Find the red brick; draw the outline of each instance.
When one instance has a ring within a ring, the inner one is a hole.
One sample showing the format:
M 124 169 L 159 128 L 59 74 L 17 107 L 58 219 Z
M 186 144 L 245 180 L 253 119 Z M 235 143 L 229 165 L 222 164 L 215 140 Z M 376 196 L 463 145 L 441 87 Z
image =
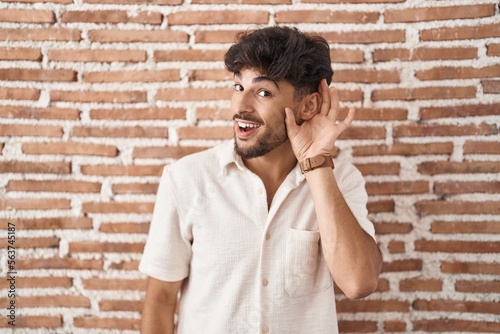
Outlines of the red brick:
M 372 101 L 395 100 L 403 100 L 407 101 L 437 99 L 463 99 L 476 97 L 476 87 L 471 86 L 465 87 L 455 87 L 451 86 L 449 87 L 431 87 L 409 88 L 378 89 L 373 90 L 371 97 Z
M 103 270 L 103 260 L 87 260 L 68 258 L 56 258 L 40 258 L 20 259 L 16 261 L 17 267 L 20 270 L 47 269 L 55 269 L 88 270 Z
M 337 313 L 349 313 L 372 312 L 409 312 L 409 303 L 405 301 L 389 300 L 350 300 L 346 299 L 337 301 Z
M 399 83 L 400 79 L 399 72 L 395 70 L 336 70 L 333 78 L 333 82 L 347 82 L 370 83 Z
M 72 253 L 142 253 L 144 247 L 144 243 L 129 243 L 107 242 L 80 241 L 82 242 L 69 242 L 69 252 Z
M 446 241 L 442 240 L 438 241 L 428 240 L 416 240 L 414 243 L 415 251 L 428 252 L 463 253 L 496 253 L 500 252 L 500 243 L 496 242 L 466 241 Z
M 41 50 L 36 48 L 8 47 L 0 47 L 0 60 L 21 60 L 42 61 L 42 55 Z
M 133 158 L 166 158 L 179 159 L 187 155 L 205 150 L 208 147 L 184 146 L 162 146 L 158 147 L 135 147 L 133 153 Z
M 339 139 L 384 139 L 386 136 L 386 129 L 383 127 L 368 127 L 352 126 L 345 130 L 339 137 Z
M 23 237 L 21 238 L 16 238 L 16 242 L 15 245 L 17 249 L 26 249 L 47 248 L 59 248 L 60 239 L 55 237 L 47 237 L 33 238 Z
M 363 63 L 365 59 L 364 60 L 364 55 L 363 51 L 359 50 L 338 49 L 332 48 L 334 49 L 330 49 L 330 57 L 332 62 L 335 63 Z
M 23 315 L 16 316 L 15 325 L 16 328 L 32 328 L 40 330 L 42 328 L 59 328 L 63 326 L 63 320 L 61 316 L 45 316 Z M 2 321 L 4 322 L 0 322 L 0 328 L 12 327 L 10 326 L 7 321 Z
M 137 30 L 115 29 L 109 29 L 105 30 L 90 30 L 88 34 L 89 36 L 89 40 L 94 42 L 109 43 L 115 42 L 132 43 L 138 42 L 141 43 L 187 43 L 189 40 L 189 36 L 186 32 L 167 30 Z
M 84 317 L 74 317 L 74 327 L 81 328 L 96 328 L 103 329 L 126 330 L 139 330 L 140 324 L 140 319 L 113 318 L 101 318 L 89 316 Z
M 4 229 L 6 228 L 8 222 L 14 223 L 19 230 L 40 230 L 77 229 L 92 229 L 92 219 L 85 217 L 54 217 L 52 218 L 44 218 L 22 219 L 10 219 L 8 220 L 0 219 L 0 222 Z
M 377 330 L 377 323 L 374 321 L 366 321 L 346 320 L 340 320 L 338 323 L 339 332 L 342 333 L 348 333 L 358 332 L 367 333 L 376 332 Z
M 182 4 L 182 0 L 83 0 L 84 3 L 99 4 L 139 4 L 160 5 L 178 5 Z
M 77 126 L 72 129 L 71 136 L 74 137 L 98 137 L 117 138 L 115 137 L 124 138 L 168 138 L 168 129 L 164 127 L 144 127 L 140 126 L 128 127 L 97 127 Z
M 467 313 L 485 313 L 500 314 L 500 303 L 483 301 L 479 302 L 467 301 L 459 300 L 461 301 L 449 300 L 427 300 L 417 299 L 412 303 L 412 307 L 416 310 L 421 311 L 454 312 Z
M 161 13 L 146 11 L 140 12 L 135 15 L 130 15 L 127 11 L 111 10 L 98 10 L 94 11 L 90 10 L 86 10 L 82 11 L 64 11 L 61 15 L 61 22 L 64 23 L 80 22 L 93 23 L 104 23 L 108 24 L 117 23 L 138 23 L 158 25 L 162 24 L 162 15 Z
M 40 90 L 31 88 L 17 88 L 3 87 L 0 91 L 0 100 L 38 100 L 40 96 Z
M 202 11 L 182 11 L 173 13 L 168 15 L 167 18 L 169 25 L 192 25 L 231 24 L 264 24 L 268 23 L 268 18 L 269 14 L 267 11 L 249 10 L 240 11 L 236 10 L 216 11 L 204 10 Z
M 500 54 L 500 44 L 490 43 L 492 44 L 487 44 L 487 55 L 490 56 L 499 56 Z
M 468 281 L 462 280 L 456 282 L 455 287 L 456 292 L 476 293 L 500 293 L 500 281 Z
M 155 82 L 178 81 L 180 80 L 179 70 L 175 70 L 155 70 L 133 71 L 116 71 L 94 72 L 87 72 L 83 74 L 83 81 L 86 82 L 96 83 L 117 82 Z
M 411 124 L 398 126 L 394 128 L 394 137 L 420 137 L 443 136 L 473 136 L 490 135 L 498 133 L 498 130 L 495 125 L 484 123 L 476 125 L 431 125 Z
M 53 120 L 57 119 L 64 120 L 79 120 L 79 111 L 75 109 L 65 108 L 55 108 L 51 107 L 45 108 L 35 108 L 23 106 L 0 106 L 0 117 L 4 118 L 19 119 L 48 119 Z
M 384 43 L 401 43 L 406 41 L 406 34 L 405 30 L 379 30 L 377 31 L 371 30 L 367 31 L 361 31 L 339 32 L 321 32 L 321 36 L 322 36 L 330 43 L 353 44 L 361 44 Z
M 390 212 L 394 212 L 395 208 L 395 204 L 393 200 L 379 200 L 381 201 L 368 202 L 367 204 L 367 208 L 370 214 L 371 213 Z
M 500 154 L 500 142 L 496 141 L 466 141 L 463 146 L 463 150 L 465 154 Z
M 88 203 L 83 203 L 82 210 L 85 213 L 104 213 L 108 214 L 115 213 L 152 213 L 154 207 L 154 203 L 146 202 L 86 202 Z
M 403 241 L 399 241 L 393 240 L 389 242 L 387 248 L 390 254 L 398 253 L 404 253 L 406 250 L 406 246 L 404 242 Z
M 49 137 L 63 137 L 63 128 L 59 126 L 41 125 L 10 124 L 9 124 L 0 124 L 0 135 L 5 136 L 26 136 Z
M 130 103 L 147 102 L 147 93 L 143 91 L 69 91 L 53 90 L 50 94 L 51 101 L 58 102 L 73 102 L 90 103 L 94 102 L 99 103 Z
M 439 233 L 450 234 L 463 233 L 467 234 L 472 233 L 497 234 L 500 233 L 500 222 L 490 221 L 468 221 L 464 222 L 460 221 L 434 221 L 431 225 L 431 233 Z
M 395 321 L 388 320 L 390 321 L 384 321 L 384 323 L 383 327 L 384 333 L 389 332 L 407 332 L 407 330 L 406 323 L 402 321 Z
M 221 100 L 228 100 L 231 98 L 233 90 L 226 88 L 164 88 L 158 90 L 156 98 L 159 100 L 174 101 L 186 101 Z
M 386 273 L 389 272 L 396 272 L 417 271 L 421 271 L 422 269 L 422 260 L 418 259 L 407 259 L 403 260 L 395 260 L 391 262 L 384 262 L 382 268 L 382 272 Z
M 106 156 L 113 157 L 118 155 L 118 149 L 114 146 L 108 145 L 87 143 L 71 142 L 54 142 L 50 143 L 26 143 L 22 145 L 22 152 L 28 154 L 51 154 L 74 155 L 79 155 Z
M 291 4 L 293 0 L 238 0 L 239 5 L 240 4 L 260 4 L 258 5 L 265 4 Z M 192 5 L 193 4 L 234 4 L 234 0 L 191 0 Z
M 146 61 L 147 57 L 146 52 L 142 50 L 89 50 L 67 49 L 52 49 L 54 50 L 49 50 L 47 56 L 50 61 L 73 62 L 141 62 Z
M 161 176 L 163 169 L 163 165 L 81 165 L 81 170 L 82 174 L 87 175 L 115 176 Z
M 101 184 L 97 182 L 92 182 L 69 180 L 60 180 L 54 181 L 46 180 L 42 181 L 30 180 L 24 180 L 20 181 L 16 180 L 11 180 L 7 185 L 6 189 L 9 191 L 18 191 L 41 192 L 82 192 L 86 193 L 91 192 L 98 193 L 101 189 Z
M 483 89 L 483 92 L 486 94 L 500 94 L 500 80 L 481 80 L 481 84 Z
M 460 162 L 438 161 L 436 162 L 430 161 L 426 162 L 418 164 L 418 172 L 422 174 L 430 175 L 445 174 L 458 174 L 481 173 L 496 173 L 500 172 L 500 166 L 498 163 L 487 161 L 470 161 Z
M 500 76 L 500 66 L 496 65 L 484 67 L 479 68 L 467 67 L 437 67 L 424 70 L 417 70 L 415 74 L 416 78 L 420 80 L 434 80 L 457 79 L 486 78 L 495 77 Z
M 49 277 L 45 276 L 43 277 L 24 277 L 16 282 L 16 288 L 42 288 L 40 289 L 49 288 L 71 288 L 73 284 L 71 277 L 63 277 L 51 276 Z M 10 284 L 7 280 L 3 279 L 0 282 L 0 289 L 8 288 Z
M 173 50 L 158 50 L 154 52 L 154 60 L 157 62 L 171 62 L 180 61 L 184 62 L 201 61 L 222 61 L 227 50 L 200 49 L 183 49 L 177 50 Z
M 375 230 L 377 235 L 382 234 L 405 234 L 410 233 L 413 229 L 413 228 L 412 224 L 408 223 L 390 222 L 375 222 L 374 224 Z
M 40 2 L 49 3 L 71 4 L 73 4 L 73 0 L 42 0 L 44 1 L 36 0 L 3 0 L 3 2 L 9 2 L 28 3 L 36 3 Z
M 133 234 L 138 233 L 143 234 L 147 234 L 149 231 L 150 223 L 101 223 L 99 231 L 103 233 L 122 233 Z
M 144 291 L 146 287 L 146 279 L 118 279 L 96 278 L 92 278 L 90 279 L 83 279 L 83 286 L 85 290 L 106 290 L 135 291 Z
M 13 9 L 2 9 L 0 12 L 0 21 L 5 22 L 11 22 L 34 23 L 55 23 L 56 21 L 55 16 L 53 12 L 49 10 L 37 10 L 29 9 L 31 10 Z
M 338 94 L 341 101 L 348 102 L 361 102 L 363 99 L 363 91 L 359 90 L 338 90 Z
M 394 60 L 401 61 L 419 61 L 442 60 L 454 60 L 473 59 L 477 58 L 478 48 L 472 47 L 429 48 L 424 47 L 409 50 L 411 49 L 404 49 L 400 48 L 392 49 L 376 49 L 373 53 L 373 58 L 374 62 L 381 62 Z
M 472 5 L 470 6 L 454 6 L 438 7 L 416 8 L 397 10 L 387 10 L 384 12 L 385 22 L 389 23 L 402 22 L 416 22 L 440 20 L 467 19 L 470 18 L 486 17 L 495 15 L 495 5 Z
M 443 273 L 464 274 L 473 274 L 496 275 L 500 275 L 500 263 L 462 262 L 445 262 L 447 261 L 441 263 L 441 270 Z
M 142 301 L 128 300 L 104 300 L 99 302 L 99 309 L 102 311 L 110 311 L 137 312 L 142 312 L 143 303 Z
M 387 145 L 379 145 L 357 146 L 353 147 L 353 155 L 356 156 L 391 155 L 400 155 L 407 156 L 437 154 L 451 154 L 453 151 L 453 144 L 444 142 L 444 143 L 413 144 L 397 143 L 389 146 Z
M 70 163 L 66 162 L 40 162 L 18 161 L 4 161 L 0 163 L 0 173 L 20 173 L 24 174 L 26 173 L 47 174 L 69 174 L 71 171 L 71 167 Z
M 422 279 L 412 278 L 410 279 L 404 279 L 399 282 L 399 291 L 442 291 L 443 283 L 440 279 Z
M 94 109 L 90 111 L 90 118 L 98 120 L 164 120 L 183 119 L 186 117 L 186 113 L 185 109 L 179 108 L 139 108 L 137 109 Z
M 122 183 L 120 184 L 112 184 L 112 192 L 115 194 L 156 194 L 158 186 L 158 183 Z
M 54 28 L 32 29 L 18 29 L 14 28 L 12 29 L 0 29 L 0 40 L 9 41 L 81 41 L 81 31 L 77 29 Z
M 233 79 L 233 75 L 230 71 L 220 69 L 208 70 L 198 69 L 200 70 L 193 70 L 189 71 L 188 75 L 189 81 L 224 81 Z
M 391 162 L 389 163 L 370 163 L 356 164 L 356 166 L 363 175 L 398 175 L 400 171 L 400 164 L 397 162 Z
M 204 108 L 197 108 L 196 111 L 196 115 L 198 119 L 209 120 L 231 120 L 233 116 L 233 112 L 228 108 L 214 108 L 206 107 Z
M 62 210 L 71 208 L 71 204 L 70 200 L 64 199 L 26 198 L 19 199 L 11 198 L 0 198 L 0 210 Z
M 178 129 L 178 135 L 179 139 L 228 139 L 233 137 L 234 131 L 232 127 L 183 127 Z
M 476 39 L 480 39 L 492 37 L 500 37 L 500 24 L 484 24 L 486 25 L 474 26 L 467 26 L 453 27 L 441 28 L 425 29 L 421 31 L 420 36 L 421 41 L 438 41 L 453 40 Z
M 492 104 L 460 105 L 459 106 L 441 107 L 426 107 L 420 108 L 420 118 L 424 120 L 444 118 L 457 118 L 470 117 L 481 116 L 496 115 L 500 109 L 500 103 Z
M 120 261 L 122 262 L 115 263 L 111 263 L 109 267 L 111 269 L 121 270 L 138 271 L 139 263 L 139 261 Z
M 200 43 L 235 43 L 237 34 L 241 32 L 238 30 L 197 30 L 194 35 L 195 42 L 199 44 Z
M 69 308 L 73 307 L 84 308 L 90 308 L 90 300 L 87 298 L 82 296 L 68 295 L 54 296 L 46 295 L 41 296 L 23 297 L 18 298 L 19 307 L 25 308 L 50 307 L 60 307 Z
M 395 182 L 369 182 L 365 185 L 368 195 L 379 195 L 402 194 L 409 194 L 428 193 L 430 189 L 428 181 L 399 181 Z
M 440 200 L 436 200 L 434 201 L 422 201 L 415 204 L 418 213 L 423 216 L 438 214 L 500 214 L 500 202 L 491 201 L 479 202 L 452 201 Z
M 432 320 L 415 320 L 412 322 L 414 331 L 431 332 L 437 332 L 441 333 L 446 332 L 458 332 L 471 333 L 475 332 L 484 333 L 489 333 L 500 332 L 500 324 L 495 322 L 480 321 L 452 319 L 436 319 Z
M 476 193 L 496 193 L 500 192 L 500 181 L 474 181 L 466 182 L 450 181 L 445 182 L 436 182 L 434 185 L 434 194 L 453 194 Z
M 278 11 L 275 15 L 275 20 L 278 24 L 281 23 L 377 23 L 380 14 L 376 12 L 366 12 L 344 11 L 311 10 L 288 10 L 286 11 Z

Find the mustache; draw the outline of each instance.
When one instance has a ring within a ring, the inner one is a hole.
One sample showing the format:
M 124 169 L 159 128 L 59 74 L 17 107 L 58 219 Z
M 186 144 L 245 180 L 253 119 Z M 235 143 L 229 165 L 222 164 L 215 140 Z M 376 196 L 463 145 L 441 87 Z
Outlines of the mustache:
M 233 115 L 233 120 L 237 120 L 248 121 L 262 124 L 264 123 L 262 119 L 251 114 L 245 113 L 240 113 Z

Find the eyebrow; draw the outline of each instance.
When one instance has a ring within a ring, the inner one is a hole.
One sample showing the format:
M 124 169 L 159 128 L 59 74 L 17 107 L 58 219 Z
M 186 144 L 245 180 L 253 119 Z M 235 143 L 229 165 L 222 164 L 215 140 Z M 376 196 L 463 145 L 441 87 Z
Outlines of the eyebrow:
M 277 91 L 281 91 L 281 90 L 277 82 L 274 80 L 266 76 L 259 76 L 252 79 L 252 82 L 255 83 L 266 81 L 270 82 L 275 85 L 275 87 L 279 90 Z M 240 72 L 236 72 L 235 71 L 234 76 L 240 79 L 242 78 L 242 77 Z

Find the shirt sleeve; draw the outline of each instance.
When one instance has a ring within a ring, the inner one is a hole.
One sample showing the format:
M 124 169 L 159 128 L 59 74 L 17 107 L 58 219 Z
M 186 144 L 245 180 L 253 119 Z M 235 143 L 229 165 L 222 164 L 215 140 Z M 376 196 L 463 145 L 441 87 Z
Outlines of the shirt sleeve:
M 360 171 L 355 166 L 350 163 L 340 163 L 339 166 L 334 169 L 334 173 L 340 190 L 348 206 L 362 229 L 372 237 L 376 242 L 374 225 L 368 218 L 368 213 L 367 206 L 368 196 L 365 187 L 365 181 Z
M 191 243 L 187 236 L 182 233 L 182 226 L 173 186 L 171 179 L 169 168 L 165 166 L 160 182 L 158 190 L 148 237 L 139 266 L 139 270 L 143 273 L 154 278 L 164 281 L 178 281 L 183 279 L 188 276 L 191 256 Z

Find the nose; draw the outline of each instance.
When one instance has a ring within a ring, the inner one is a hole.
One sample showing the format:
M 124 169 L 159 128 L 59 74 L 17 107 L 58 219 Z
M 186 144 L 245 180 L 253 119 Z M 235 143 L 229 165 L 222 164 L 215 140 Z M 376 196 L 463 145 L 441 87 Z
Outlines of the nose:
M 242 113 L 249 113 L 254 112 L 254 107 L 253 105 L 251 96 L 249 92 L 243 91 L 235 91 L 232 96 L 231 103 L 231 110 L 232 108 L 233 113 L 237 114 Z

